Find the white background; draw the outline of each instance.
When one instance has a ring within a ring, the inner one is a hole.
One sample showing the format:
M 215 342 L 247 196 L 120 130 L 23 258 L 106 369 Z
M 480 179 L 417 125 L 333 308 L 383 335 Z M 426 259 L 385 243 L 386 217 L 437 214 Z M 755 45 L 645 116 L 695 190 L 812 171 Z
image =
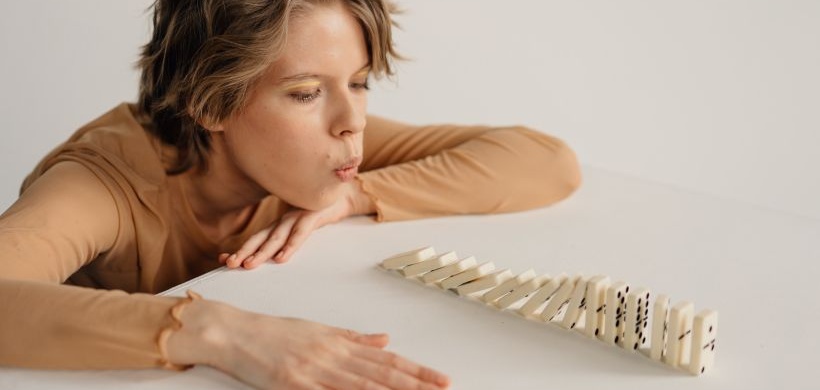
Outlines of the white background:
M 375 88 L 371 96 L 372 112 L 415 123 L 445 122 L 501 124 L 524 124 L 561 137 L 571 144 L 585 164 L 775 209 L 820 218 L 820 155 L 816 151 L 820 143 L 820 2 L 788 0 L 751 1 L 705 0 L 679 1 L 559 1 L 420 0 L 400 2 L 407 11 L 399 19 L 404 28 L 396 37 L 399 49 L 413 61 L 401 63 L 397 81 Z M 0 208 L 4 209 L 14 201 L 21 180 L 44 154 L 78 127 L 123 101 L 135 99 L 138 75 L 132 68 L 140 46 L 149 34 L 148 0 L 35 0 L 0 3 L 0 157 Z

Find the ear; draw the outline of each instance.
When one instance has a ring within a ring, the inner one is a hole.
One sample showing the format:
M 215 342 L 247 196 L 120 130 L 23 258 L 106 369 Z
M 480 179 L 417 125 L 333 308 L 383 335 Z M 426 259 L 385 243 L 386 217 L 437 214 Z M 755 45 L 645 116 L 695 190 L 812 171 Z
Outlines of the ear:
M 214 132 L 220 132 L 224 131 L 225 127 L 222 122 L 217 122 L 208 118 L 203 118 L 199 120 L 198 119 L 197 123 L 204 128 L 209 131 Z

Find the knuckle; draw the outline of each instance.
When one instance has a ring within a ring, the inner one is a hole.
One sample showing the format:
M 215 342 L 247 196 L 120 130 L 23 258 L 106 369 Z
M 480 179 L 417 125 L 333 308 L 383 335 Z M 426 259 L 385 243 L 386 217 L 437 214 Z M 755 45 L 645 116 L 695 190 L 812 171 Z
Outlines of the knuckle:
M 394 353 L 390 352 L 388 352 L 386 356 L 386 362 L 387 366 L 393 368 L 397 368 L 401 365 L 402 359 L 400 356 Z

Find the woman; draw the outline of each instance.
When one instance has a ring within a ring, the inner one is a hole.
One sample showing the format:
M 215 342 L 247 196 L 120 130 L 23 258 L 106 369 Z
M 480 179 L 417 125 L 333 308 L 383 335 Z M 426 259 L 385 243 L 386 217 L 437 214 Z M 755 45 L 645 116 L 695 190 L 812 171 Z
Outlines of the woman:
M 414 127 L 366 115 L 368 77 L 392 74 L 391 9 L 381 0 L 186 0 L 158 0 L 154 5 L 154 34 L 142 53 L 139 103 L 121 105 L 85 126 L 43 159 L 24 183 L 20 198 L 0 218 L 0 364 L 36 368 L 184 368 L 196 364 L 208 364 L 258 388 L 441 388 L 449 385 L 447 376 L 386 351 L 387 335 L 358 333 L 306 321 L 255 314 L 190 294 L 185 300 L 151 295 L 220 266 L 254 268 L 267 261 L 286 262 L 312 230 L 352 215 L 375 214 L 379 222 L 460 213 L 505 212 L 543 206 L 565 198 L 579 185 L 579 173 L 574 154 L 559 140 L 528 129 L 442 126 Z

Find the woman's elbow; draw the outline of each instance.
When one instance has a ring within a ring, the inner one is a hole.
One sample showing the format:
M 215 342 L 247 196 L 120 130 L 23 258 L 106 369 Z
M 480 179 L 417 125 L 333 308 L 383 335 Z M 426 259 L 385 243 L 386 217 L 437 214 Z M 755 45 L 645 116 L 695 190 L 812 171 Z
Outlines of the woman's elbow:
M 568 144 L 560 139 L 529 128 L 520 128 L 523 132 L 540 146 L 539 157 L 531 160 L 530 174 L 531 192 L 534 207 L 543 207 L 565 199 L 575 192 L 582 185 L 582 172 L 576 154 Z

